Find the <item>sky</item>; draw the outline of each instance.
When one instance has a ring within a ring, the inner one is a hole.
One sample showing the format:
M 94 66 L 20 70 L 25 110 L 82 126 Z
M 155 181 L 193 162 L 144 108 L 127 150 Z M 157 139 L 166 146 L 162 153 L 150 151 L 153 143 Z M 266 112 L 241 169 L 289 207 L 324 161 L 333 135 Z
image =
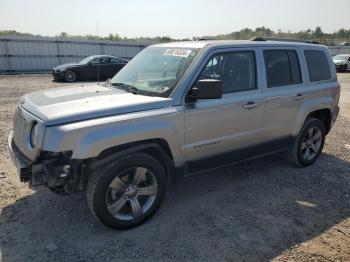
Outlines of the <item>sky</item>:
M 0 0 L 0 30 L 15 30 L 21 32 L 51 36 L 57 35 L 63 32 L 74 35 L 97 34 L 97 20 L 98 22 L 98 34 L 105 37 L 110 33 L 128 37 L 151 36 L 169 36 L 175 38 L 190 38 L 194 36 L 214 35 L 228 33 L 248 27 L 254 29 L 261 26 L 269 27 L 274 30 L 292 31 L 292 32 L 314 28 L 319 25 L 324 32 L 331 33 L 341 28 L 350 29 L 350 0 L 239 0 L 136 0 L 19 0 Z

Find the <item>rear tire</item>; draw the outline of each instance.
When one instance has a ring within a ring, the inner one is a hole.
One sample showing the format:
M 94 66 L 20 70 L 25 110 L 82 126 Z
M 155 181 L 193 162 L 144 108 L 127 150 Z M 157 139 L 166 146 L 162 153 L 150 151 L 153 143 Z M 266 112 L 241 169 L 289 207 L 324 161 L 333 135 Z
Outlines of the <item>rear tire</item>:
M 325 138 L 326 134 L 326 130 L 323 122 L 318 119 L 314 118 L 308 118 L 305 122 L 294 142 L 292 150 L 289 153 L 289 160 L 294 164 L 301 167 L 308 166 L 312 164 L 317 160 L 321 153 L 324 146 Z
M 159 208 L 164 198 L 167 184 L 167 177 L 165 168 L 158 160 L 147 154 L 141 153 L 136 153 L 121 157 L 105 165 L 93 172 L 89 180 L 86 193 L 88 205 L 97 220 L 106 226 L 115 229 L 127 229 L 135 227 L 143 223 L 150 218 Z

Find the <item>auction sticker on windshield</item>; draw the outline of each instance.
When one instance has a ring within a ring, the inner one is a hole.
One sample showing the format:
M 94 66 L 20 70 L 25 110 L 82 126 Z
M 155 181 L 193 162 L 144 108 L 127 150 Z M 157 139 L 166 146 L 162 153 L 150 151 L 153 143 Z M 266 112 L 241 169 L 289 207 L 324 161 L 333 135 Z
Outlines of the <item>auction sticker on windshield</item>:
M 172 56 L 182 57 L 186 57 L 186 58 L 191 54 L 192 50 L 178 49 L 167 49 L 163 55 Z

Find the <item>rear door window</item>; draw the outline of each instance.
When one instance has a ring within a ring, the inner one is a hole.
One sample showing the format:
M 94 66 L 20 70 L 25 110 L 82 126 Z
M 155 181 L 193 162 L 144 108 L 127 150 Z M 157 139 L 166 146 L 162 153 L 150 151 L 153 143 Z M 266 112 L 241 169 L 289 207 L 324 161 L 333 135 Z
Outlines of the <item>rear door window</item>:
M 267 85 L 269 88 L 274 87 L 283 86 L 301 83 L 302 82 L 298 57 L 296 51 L 292 50 L 265 50 L 264 53 L 265 67 L 266 71 Z
M 315 81 L 327 80 L 331 78 L 331 74 L 328 61 L 326 56 L 324 52 L 323 51 L 315 50 L 305 50 L 304 52 L 308 69 L 310 81 L 314 82 Z
M 300 68 L 298 57 L 296 52 L 292 50 L 290 50 L 288 51 L 289 63 L 290 61 L 292 79 L 293 84 L 300 83 L 302 82 Z

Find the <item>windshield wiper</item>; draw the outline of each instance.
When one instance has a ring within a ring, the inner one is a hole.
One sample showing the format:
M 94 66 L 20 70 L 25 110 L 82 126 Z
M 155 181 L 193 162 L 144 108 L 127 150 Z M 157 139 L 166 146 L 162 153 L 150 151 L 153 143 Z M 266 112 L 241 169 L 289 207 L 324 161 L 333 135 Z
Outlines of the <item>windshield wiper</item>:
M 121 87 L 125 89 L 129 92 L 134 93 L 132 94 L 136 94 L 138 93 L 138 89 L 136 87 L 123 83 L 111 83 L 111 85 L 116 86 L 117 86 Z

